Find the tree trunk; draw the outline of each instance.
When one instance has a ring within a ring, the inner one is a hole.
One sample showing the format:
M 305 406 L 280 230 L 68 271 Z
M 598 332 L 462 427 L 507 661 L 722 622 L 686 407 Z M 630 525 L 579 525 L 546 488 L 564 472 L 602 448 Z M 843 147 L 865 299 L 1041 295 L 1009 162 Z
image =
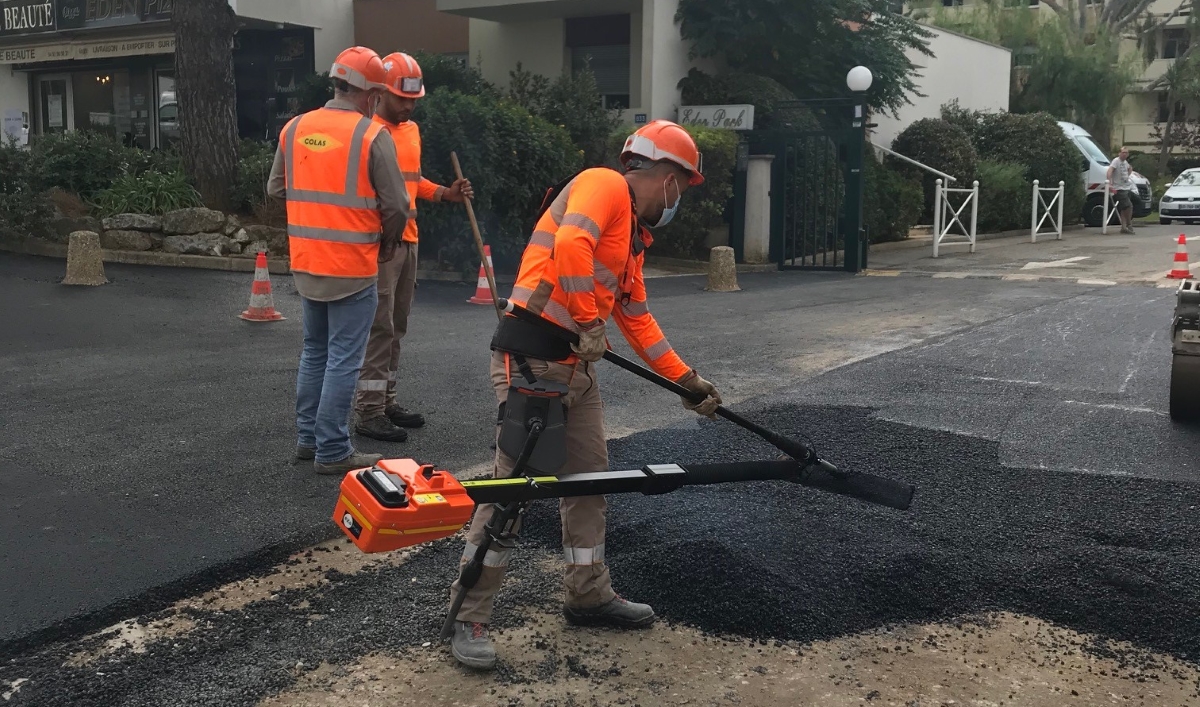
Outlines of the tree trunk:
M 1175 107 L 1176 107 L 1176 90 L 1172 87 L 1168 92 L 1168 96 L 1169 110 L 1165 128 L 1163 132 L 1158 163 L 1158 171 L 1160 175 L 1166 175 L 1168 163 L 1173 143 L 1175 126 L 1174 126 L 1176 115 Z
M 205 204 L 211 208 L 228 211 L 233 207 L 231 189 L 237 178 L 238 138 L 236 112 L 236 93 L 232 55 L 233 39 L 236 28 L 236 17 L 227 0 L 182 0 L 174 5 L 173 24 L 176 38 L 175 71 L 183 162 Z

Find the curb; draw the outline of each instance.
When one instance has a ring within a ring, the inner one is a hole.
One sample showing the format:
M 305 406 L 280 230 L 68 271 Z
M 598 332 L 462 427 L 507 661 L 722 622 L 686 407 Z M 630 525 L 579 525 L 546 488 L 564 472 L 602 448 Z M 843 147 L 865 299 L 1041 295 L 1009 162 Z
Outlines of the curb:
M 120 264 L 254 273 L 255 269 L 255 258 L 249 257 L 184 255 L 149 251 L 127 251 L 102 249 L 102 262 Z M 0 252 L 67 259 L 68 245 L 33 239 L 10 240 L 0 241 Z M 469 280 L 460 274 L 451 272 L 418 270 L 417 280 L 474 283 L 474 279 Z M 291 275 L 290 259 L 268 256 L 268 271 L 275 275 Z
M 913 277 L 931 279 L 973 279 L 996 280 L 1014 282 L 1049 282 L 1061 284 L 1074 284 L 1088 286 L 1135 286 L 1162 289 L 1176 289 L 1179 285 L 1180 280 L 1155 279 L 1135 278 L 1111 280 L 1107 279 L 1016 274 L 1007 274 L 976 272 L 941 272 L 898 270 L 868 270 L 861 271 L 860 275 L 870 277 Z

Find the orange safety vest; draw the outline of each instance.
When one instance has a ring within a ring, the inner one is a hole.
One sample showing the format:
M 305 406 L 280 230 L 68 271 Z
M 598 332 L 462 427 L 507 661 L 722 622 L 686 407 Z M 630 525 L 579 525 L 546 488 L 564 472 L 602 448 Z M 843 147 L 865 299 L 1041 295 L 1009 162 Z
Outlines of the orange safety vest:
M 411 120 L 398 125 L 390 123 L 376 114 L 374 121 L 385 127 L 391 135 L 395 144 L 400 169 L 410 201 L 408 206 L 412 214 L 416 212 L 416 202 L 418 198 L 429 201 L 436 197 L 438 185 L 423 177 L 421 169 L 422 143 L 418 125 Z M 418 243 L 418 226 L 415 218 L 408 218 L 403 236 L 405 242 Z
M 582 171 L 562 190 L 539 219 L 524 253 L 510 300 L 574 332 L 596 319 L 607 320 L 611 315 L 635 352 L 658 373 L 676 381 L 691 371 L 672 348 L 649 310 L 643 272 L 645 247 L 653 241 L 648 232 L 638 224 L 628 184 L 621 174 L 605 167 Z
M 363 278 L 377 275 L 382 223 L 377 196 L 369 177 L 370 147 L 383 128 L 355 111 L 321 108 L 292 119 L 284 128 L 281 143 L 285 160 L 286 201 L 291 267 L 293 271 L 328 277 Z

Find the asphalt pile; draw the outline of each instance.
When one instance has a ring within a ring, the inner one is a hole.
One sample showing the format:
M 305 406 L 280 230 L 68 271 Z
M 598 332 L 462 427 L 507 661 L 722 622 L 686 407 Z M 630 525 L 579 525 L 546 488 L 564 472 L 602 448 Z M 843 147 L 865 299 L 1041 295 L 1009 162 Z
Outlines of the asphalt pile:
M 775 407 L 755 412 L 753 418 L 794 437 L 802 426 L 824 456 L 843 468 L 869 471 L 917 483 L 919 493 L 911 511 L 899 512 L 793 485 L 752 483 L 688 489 L 656 497 L 611 496 L 606 552 L 618 591 L 634 600 L 651 602 L 663 617 L 718 635 L 801 643 L 912 621 L 942 620 L 994 610 L 1011 610 L 1196 662 L 1200 649 L 1200 545 L 1195 540 L 1200 487 L 1153 480 L 1001 468 L 994 443 L 874 420 L 857 408 Z M 349 575 L 331 573 L 332 585 L 289 590 L 236 611 L 187 611 L 197 629 L 148 644 L 144 653 L 118 652 L 74 668 L 66 661 L 73 653 L 96 648 L 104 639 L 53 645 L 0 662 L 0 685 L 28 679 L 6 705 L 251 705 L 286 688 L 322 661 L 346 666 L 367 653 L 398 651 L 436 644 L 463 541 L 455 538 L 430 545 L 404 565 Z M 721 423 L 635 435 L 611 444 L 612 468 L 635 468 L 650 463 L 776 459 L 778 452 L 733 426 Z M 515 554 L 509 580 L 498 599 L 495 625 L 501 629 L 523 621 L 518 611 L 532 607 L 557 614 L 562 580 L 543 560 L 559 554 L 559 521 L 554 501 L 536 503 L 525 525 L 525 547 Z M 498 681 L 536 681 L 539 676 L 517 674 L 501 664 Z M 1095 646 L 1096 651 L 1118 651 L 1110 643 Z M 321 563 L 318 552 L 304 562 Z

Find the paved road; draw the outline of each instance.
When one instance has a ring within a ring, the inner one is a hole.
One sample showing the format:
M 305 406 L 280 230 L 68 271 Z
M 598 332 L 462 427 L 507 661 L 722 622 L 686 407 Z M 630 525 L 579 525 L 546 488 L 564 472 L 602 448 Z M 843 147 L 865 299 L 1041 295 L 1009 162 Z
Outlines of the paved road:
M 967 245 L 948 245 L 945 241 L 936 259 L 932 257 L 932 240 L 920 239 L 872 247 L 869 267 L 878 270 L 894 270 L 932 273 L 943 276 L 967 273 L 986 274 L 1016 278 L 1050 277 L 1127 283 L 1152 281 L 1171 284 L 1163 278 L 1172 267 L 1179 234 L 1185 234 L 1190 240 L 1188 253 L 1200 274 L 1200 240 L 1196 226 L 1184 225 L 1161 226 L 1155 224 L 1136 227 L 1136 235 L 1121 235 L 1117 229 L 1101 236 L 1099 229 L 1085 228 L 1066 232 L 1062 241 L 1040 235 L 1037 243 L 1031 243 L 1028 235 L 978 241 L 975 253 L 970 253 Z
M 257 567 L 286 551 L 334 532 L 327 518 L 334 481 L 290 465 L 294 373 L 299 342 L 298 301 L 287 278 L 275 278 L 276 305 L 289 318 L 280 324 L 250 325 L 235 318 L 248 300 L 249 278 L 240 274 L 109 266 L 110 286 L 85 290 L 60 287 L 62 261 L 6 256 L 0 259 L 0 331 L 0 394 L 10 402 L 0 434 L 0 637 L 11 649 L 67 631 L 96 626 Z M 652 304 L 679 349 L 734 402 L 766 395 L 837 366 L 1079 296 L 1080 287 L 863 278 L 792 273 L 742 277 L 745 292 L 731 295 L 703 294 L 699 278 L 664 278 L 651 283 Z M 362 447 L 436 462 L 455 471 L 478 473 L 487 460 L 494 405 L 484 374 L 493 313 L 466 303 L 470 287 L 422 284 L 405 359 L 405 402 L 427 413 L 431 425 L 401 447 L 365 443 Z M 674 397 L 628 376 L 605 370 L 611 438 L 674 424 L 694 429 L 697 424 Z M 1170 312 L 1165 299 L 1143 310 L 1160 319 Z
M 774 385 L 736 383 L 743 392 L 762 387 L 764 394 L 743 399 L 739 409 L 789 435 L 808 434 L 828 458 L 841 465 L 914 481 L 921 488 L 911 513 L 899 513 L 796 487 L 762 484 L 692 489 L 661 497 L 620 496 L 612 501 L 609 559 L 619 591 L 652 602 L 665 617 L 710 631 L 802 643 L 908 621 L 942 620 L 989 609 L 1013 611 L 1194 660 L 1200 649 L 1200 561 L 1194 540 L 1200 499 L 1194 437 L 1164 417 L 1162 330 L 1171 311 L 1170 293 L 1151 289 L 789 275 L 746 280 L 748 295 L 701 301 L 692 280 L 655 281 L 653 301 L 703 369 L 732 374 L 731 360 L 773 359 Z M 144 653 L 115 653 L 78 665 L 72 651 L 99 647 L 104 639 L 21 654 L 0 667 L 0 684 L 24 680 L 16 705 L 252 705 L 295 684 L 303 666 L 331 663 L 337 676 L 370 652 L 393 656 L 433 639 L 461 540 L 432 543 L 405 564 L 334 577 L 332 583 L 281 591 L 275 599 L 233 609 L 191 608 L 182 615 L 195 629 L 147 645 Z M 243 533 L 228 517 L 250 517 L 269 505 L 262 494 L 290 492 L 291 512 L 272 525 L 279 534 L 314 527 L 328 510 L 328 485 L 264 462 L 258 476 L 215 441 L 203 446 L 210 469 L 240 491 L 193 504 L 190 523 L 210 526 L 184 543 L 141 547 L 101 568 L 87 540 L 100 532 L 136 536 L 137 526 L 101 513 L 78 545 L 46 538 L 13 520 L 64 502 L 53 494 L 18 500 L 19 511 L 4 514 L 5 554 L 36 537 L 35 553 L 60 548 L 76 576 L 120 578 L 132 593 L 155 582 L 135 573 L 140 564 L 159 569 L 159 582 L 189 566 L 175 563 L 176 553 L 208 554 L 199 566 L 255 550 L 270 540 L 267 533 Z M 730 425 L 666 417 L 610 444 L 615 465 L 759 458 L 773 451 Z M 556 552 L 557 524 L 552 504 L 542 503 L 530 515 L 525 545 L 500 600 L 496 623 L 512 627 L 530 609 L 551 612 L 560 581 L 548 568 Z M 800 348 L 843 329 L 883 354 L 863 358 L 862 347 L 828 365 L 851 362 L 813 376 Z M 55 588 L 70 572 L 42 561 L 36 603 L 29 583 L 3 587 L 21 595 L 20 615 L 29 625 L 46 618 L 32 609 L 81 594 Z M 112 497 L 122 489 L 163 489 L 172 477 L 145 466 L 112 482 Z M 463 292 L 448 289 L 422 299 L 423 316 L 450 320 Z M 1125 670 L 1157 671 L 1116 644 L 1090 647 L 1117 657 Z M 495 680 L 537 685 L 555 678 L 505 666 Z M 162 537 L 170 519 L 150 505 L 139 526 Z M 194 402 L 216 420 L 222 385 L 217 381 Z M 57 465 L 41 458 L 22 462 L 34 478 L 52 478 Z M 637 395 L 645 389 L 610 376 L 612 399 Z M 244 397 L 272 395 L 263 375 L 246 378 Z M 946 312 L 969 312 L 969 326 L 937 319 Z M 153 385 L 122 393 L 143 403 L 154 395 Z M 776 303 L 771 315 L 751 317 L 746 306 Z M 171 278 L 202 290 L 198 277 L 173 272 Z M 897 333 L 923 316 L 942 323 Z M 213 315 L 208 337 L 227 328 Z M 609 414 L 622 417 L 633 408 L 622 402 Z M 102 463 L 82 475 L 106 473 Z

